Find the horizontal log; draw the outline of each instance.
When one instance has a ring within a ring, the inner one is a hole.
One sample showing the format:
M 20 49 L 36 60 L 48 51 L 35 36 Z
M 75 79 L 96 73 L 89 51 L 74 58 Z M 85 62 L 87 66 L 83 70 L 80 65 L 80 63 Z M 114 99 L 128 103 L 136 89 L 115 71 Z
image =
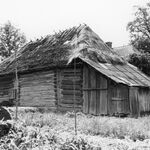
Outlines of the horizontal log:
M 33 92 L 29 91 L 31 92 L 27 91 L 29 92 L 20 92 L 20 96 L 37 96 L 41 97 L 44 96 L 42 97 L 46 96 L 51 97 L 56 95 L 56 93 L 54 92 L 42 92 L 44 93 L 40 92 L 40 94 L 37 90 L 37 92 Z
M 47 89 L 55 88 L 57 86 L 54 83 L 49 83 L 49 84 L 21 84 L 19 86 L 22 89 L 22 88 L 30 88 L 33 87 L 33 88 L 36 88 L 36 87 L 38 88 L 41 87 L 41 88 L 44 88 L 44 89 L 47 88 Z M 44 87 L 46 87 L 44 88 Z
M 23 83 L 36 82 L 42 83 L 43 82 L 53 82 L 57 79 L 56 78 L 52 78 L 44 79 L 46 78 L 40 79 L 36 78 L 38 79 L 29 79 L 23 80 L 19 80 L 19 83 Z
M 74 99 L 74 95 L 68 95 L 70 96 L 66 95 L 62 95 L 61 98 L 62 99 L 71 100 L 69 99 Z M 78 95 L 80 96 L 75 95 L 75 99 L 78 101 L 79 99 L 79 102 L 82 98 L 82 96 Z
M 3 95 L 5 96 L 0 96 L 0 100 L 10 99 L 9 98 L 9 96 L 7 95 Z
M 21 102 L 20 105 L 21 106 L 26 106 L 30 107 L 28 106 L 33 107 L 40 107 L 38 106 L 43 107 L 55 107 L 57 105 L 53 104 L 49 104 L 45 103 L 47 104 L 43 103 L 42 104 L 36 103 L 25 103 Z
M 54 91 L 56 88 L 53 86 L 32 86 L 30 87 L 20 87 L 20 91 L 24 91 L 22 92 L 29 91 L 29 92 L 32 91 L 30 92 L 34 91 L 32 92 L 39 91 Z
M 101 90 L 99 91 L 103 90 L 101 91 L 105 90 L 109 90 L 105 88 L 104 89 L 102 88 L 83 88 L 84 91 L 97 90 Z
M 44 71 L 31 73 L 27 74 L 23 74 L 19 76 L 22 78 L 27 77 L 31 77 L 35 75 L 38 76 L 45 76 L 54 75 L 55 74 L 53 70 L 52 71 L 48 71 L 42 72 Z
M 78 108 L 82 108 L 82 105 L 78 105 L 66 104 L 59 104 L 59 106 L 65 108 L 65 107 L 70 108 L 75 108 L 73 107 Z
M 37 78 L 31 79 L 30 78 L 23 80 L 19 80 L 19 83 L 31 83 L 29 82 L 37 83 L 35 82 L 40 83 L 42 83 L 45 82 L 43 83 L 48 82 L 53 82 L 57 79 L 55 78 L 46 78 L 48 79 L 42 78 L 44 79 Z
M 19 78 L 23 80 L 26 79 L 35 77 L 36 78 L 40 77 L 38 78 L 42 79 L 42 77 L 45 78 L 50 78 L 48 77 L 52 78 L 50 77 L 56 77 L 55 74 L 51 74 L 41 75 L 31 74 L 33 75 L 25 76 L 20 76 Z
M 80 95 L 82 92 L 79 90 L 74 90 L 76 91 L 72 90 L 62 90 L 62 92 L 61 93 L 65 95 L 74 95 L 75 92 L 76 95 Z
M 71 73 L 70 72 L 74 73 L 74 71 L 77 72 L 81 72 L 81 69 L 76 69 L 76 71 L 73 69 L 65 69 L 64 68 L 63 73 L 69 73 L 67 72 Z
M 20 95 L 51 95 L 55 94 L 55 91 L 50 90 L 52 91 L 46 91 L 42 90 L 44 91 L 20 91 Z
M 72 99 L 69 100 L 63 99 L 60 101 L 60 103 L 65 104 L 75 104 L 73 103 L 78 104 L 82 104 L 83 101 L 81 100 L 79 101 L 75 100 L 75 101 Z
M 33 100 L 31 99 L 36 98 L 37 98 L 41 100 L 46 99 L 55 99 L 55 95 L 33 95 L 29 94 L 31 95 L 20 95 L 20 98 L 25 99 Z
M 65 80 L 74 81 L 81 81 L 81 77 L 65 77 L 61 78 L 64 79 L 61 81 L 67 81 Z
M 82 82 L 79 80 L 80 81 L 75 81 L 75 84 L 73 81 L 69 80 L 62 80 L 62 83 L 60 84 L 65 85 L 73 85 L 73 84 L 77 85 L 81 85 Z
M 14 86 L 2 87 L 0 85 L 0 92 L 3 91 L 10 91 L 14 89 Z
M 36 101 L 36 100 L 40 102 L 45 102 L 43 101 L 48 102 L 46 101 L 51 102 L 55 102 L 56 101 L 55 97 L 42 97 L 44 98 L 40 97 L 35 97 L 37 96 L 33 97 L 23 96 L 25 97 L 20 97 L 20 100 L 32 102 L 32 101 Z
M 73 89 L 81 91 L 82 89 L 82 87 L 77 85 L 76 85 L 74 89 L 74 87 L 69 85 L 70 86 L 64 85 L 66 86 L 61 86 L 61 89 L 64 90 L 75 90 Z

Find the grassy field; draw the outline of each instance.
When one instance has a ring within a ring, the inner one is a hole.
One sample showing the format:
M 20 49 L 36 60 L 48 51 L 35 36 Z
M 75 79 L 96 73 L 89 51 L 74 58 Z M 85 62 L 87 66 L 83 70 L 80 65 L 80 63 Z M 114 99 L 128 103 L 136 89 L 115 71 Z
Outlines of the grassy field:
M 102 150 L 146 150 L 150 150 L 150 118 L 149 116 L 136 119 L 132 118 L 126 118 L 104 117 L 96 117 L 89 115 L 85 115 L 79 112 L 77 114 L 77 136 L 75 136 L 74 127 L 74 112 L 68 112 L 63 114 L 58 112 L 56 113 L 48 111 L 43 111 L 43 109 L 27 109 L 19 108 L 19 117 L 18 121 L 15 121 L 14 118 L 15 113 L 13 109 L 9 109 L 13 119 L 10 123 L 12 124 L 12 128 L 9 134 L 1 139 L 0 140 L 0 150 L 6 149 L 13 150 Z

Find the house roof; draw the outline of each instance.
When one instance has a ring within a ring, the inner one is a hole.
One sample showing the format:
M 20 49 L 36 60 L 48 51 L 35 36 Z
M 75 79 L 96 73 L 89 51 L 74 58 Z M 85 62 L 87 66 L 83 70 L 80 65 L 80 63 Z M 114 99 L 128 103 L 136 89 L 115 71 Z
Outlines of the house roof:
M 150 87 L 150 78 L 148 77 L 140 71 L 134 66 L 128 63 L 124 65 L 114 64 L 104 63 L 100 63 L 89 59 L 85 57 L 80 57 L 82 60 L 94 68 L 98 71 L 100 72 L 104 75 L 118 83 L 127 84 L 125 85 L 131 86 L 135 86 Z
M 138 50 L 134 47 L 131 45 L 123 45 L 125 46 L 115 47 L 113 48 L 115 52 L 119 54 L 121 57 L 128 58 L 129 56 L 130 55 L 134 53 L 138 53 Z
M 98 35 L 91 30 L 87 25 L 79 25 L 81 26 L 71 28 L 54 34 L 55 35 L 49 35 L 42 39 L 32 42 L 30 42 L 18 51 L 17 56 L 18 67 L 18 71 L 22 72 L 23 71 L 31 70 L 39 68 L 43 68 L 47 67 L 58 66 L 66 65 L 68 61 L 80 55 L 89 55 L 94 58 L 94 55 L 98 55 L 98 58 L 100 62 L 104 63 L 108 62 L 109 63 L 124 63 L 124 60 L 117 55 L 100 39 Z M 13 55 L 0 64 L 0 74 L 10 73 L 14 71 L 15 65 L 15 56 Z
M 122 58 L 112 49 L 106 45 L 98 35 L 91 30 L 91 28 L 86 25 L 79 25 L 81 26 L 71 28 L 54 34 L 55 35 L 49 35 L 42 39 L 32 42 L 30 42 L 20 49 L 17 53 L 17 58 L 18 70 L 19 72 L 30 71 L 36 69 L 42 69 L 46 67 L 66 66 L 68 64 L 75 58 L 79 58 L 100 72 L 118 83 L 122 83 L 131 86 L 146 86 L 150 87 L 150 79 L 142 73 L 136 68 L 129 64 Z M 0 64 L 0 75 L 12 73 L 15 71 L 15 56 L 13 55 Z

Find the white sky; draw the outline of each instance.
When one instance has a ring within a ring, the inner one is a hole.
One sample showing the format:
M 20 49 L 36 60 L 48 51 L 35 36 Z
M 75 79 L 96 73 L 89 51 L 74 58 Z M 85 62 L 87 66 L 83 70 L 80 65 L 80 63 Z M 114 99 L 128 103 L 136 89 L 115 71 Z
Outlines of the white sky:
M 0 24 L 3 24 L 9 20 L 11 21 L 13 25 L 20 29 L 26 35 L 28 39 L 34 39 L 49 34 L 53 34 L 55 30 L 56 32 L 70 27 L 79 25 L 81 23 L 85 23 L 91 27 L 93 31 L 97 33 L 104 41 L 112 41 L 114 46 L 120 46 L 125 45 L 129 43 L 129 34 L 126 30 L 127 23 L 132 20 L 134 11 L 133 6 L 136 5 L 143 5 L 150 1 L 148 0 L 0 0 Z

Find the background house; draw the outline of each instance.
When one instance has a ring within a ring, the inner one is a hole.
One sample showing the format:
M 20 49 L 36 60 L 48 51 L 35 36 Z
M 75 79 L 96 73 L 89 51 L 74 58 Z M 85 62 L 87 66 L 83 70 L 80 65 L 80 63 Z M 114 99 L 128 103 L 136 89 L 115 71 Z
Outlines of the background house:
M 57 109 L 73 109 L 74 106 L 79 109 L 83 110 L 84 113 L 88 113 L 96 115 L 130 114 L 134 115 L 138 115 L 142 112 L 150 111 L 150 79 L 136 68 L 128 63 L 102 41 L 99 36 L 95 33 L 86 25 L 81 25 L 83 26 L 74 27 L 46 37 L 43 39 L 31 42 L 24 46 L 17 54 L 19 82 L 19 106 L 49 107 Z M 0 64 L 0 101 L 15 101 L 16 95 L 14 91 L 15 79 L 15 57 L 13 55 Z
M 125 45 L 123 46 L 117 47 L 113 47 L 114 51 L 122 57 L 126 59 L 128 59 L 131 54 L 135 53 L 139 53 L 139 52 L 134 46 L 130 45 Z

